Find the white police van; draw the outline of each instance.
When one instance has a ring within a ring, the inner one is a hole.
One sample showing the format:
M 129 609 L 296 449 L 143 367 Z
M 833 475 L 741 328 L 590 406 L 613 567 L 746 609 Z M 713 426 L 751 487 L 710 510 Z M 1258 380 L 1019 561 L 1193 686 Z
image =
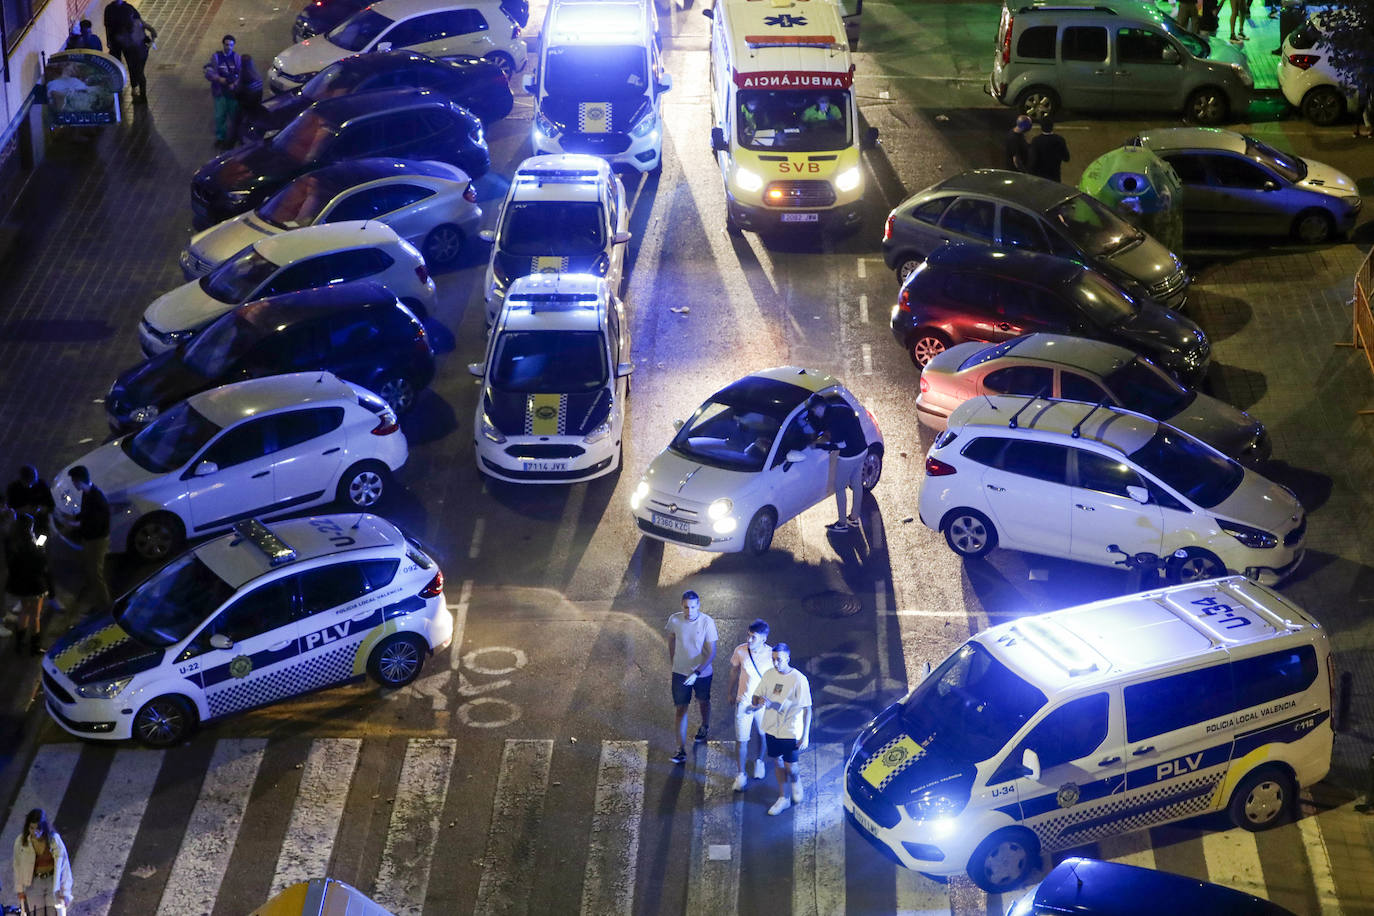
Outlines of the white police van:
M 1215 811 L 1227 811 L 1236 825 L 1253 832 L 1280 825 L 1292 813 L 1298 789 L 1323 780 L 1329 770 L 1332 748 L 1332 663 L 1326 634 L 1312 618 L 1274 591 L 1242 577 L 1230 577 L 1115 598 L 994 626 L 968 640 L 902 700 L 883 711 L 860 733 L 846 766 L 843 806 L 861 833 L 898 864 L 933 875 L 967 874 L 984 890 L 1001 893 L 1022 884 L 1038 867 L 1041 851 L 1079 846 L 1106 837 Z
M 109 611 L 93 615 L 64 635 L 42 659 L 42 679 L 48 712 L 67 732 L 90 739 L 136 739 L 153 747 L 176 745 L 201 722 L 370 675 L 384 687 L 400 688 L 418 676 L 425 657 L 450 645 L 454 621 L 443 600 L 443 574 L 423 548 L 387 521 L 366 513 L 302 518 L 266 525 L 254 520 L 238 523 L 234 531 L 187 551 L 115 601 Z

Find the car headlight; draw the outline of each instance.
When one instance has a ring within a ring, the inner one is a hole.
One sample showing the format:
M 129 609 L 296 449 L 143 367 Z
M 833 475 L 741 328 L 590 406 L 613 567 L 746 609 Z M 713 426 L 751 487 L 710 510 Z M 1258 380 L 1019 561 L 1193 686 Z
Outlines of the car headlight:
M 634 490 L 630 499 L 630 503 L 632 510 L 637 510 L 642 503 L 644 498 L 649 493 L 649 486 L 646 481 L 641 480 Z
M 132 676 L 112 680 L 77 686 L 75 691 L 80 697 L 95 699 L 111 699 L 119 695 L 132 680 Z
M 862 178 L 860 169 L 857 165 L 837 175 L 835 182 L 836 189 L 842 192 L 849 192 L 854 190 L 859 187 Z
M 733 503 L 731 499 L 727 498 L 719 498 L 712 502 L 707 509 L 707 516 L 713 520 L 717 520 L 729 515 L 733 508 Z
M 557 138 L 561 132 L 558 126 L 544 115 L 542 111 L 536 110 L 534 124 L 537 131 L 547 139 L 552 140 Z
M 1244 546 L 1254 549 L 1268 549 L 1277 546 L 1279 537 L 1266 531 L 1237 523 L 1228 521 L 1218 520 L 1218 524 L 1221 529 L 1234 537 Z
M 726 535 L 733 533 L 738 526 L 738 520 L 732 517 L 727 517 L 713 521 L 712 528 L 715 534 Z
M 157 332 L 157 337 L 163 344 L 174 347 L 192 338 L 196 333 L 195 329 L 182 329 L 178 330 Z
M 160 414 L 160 408 L 155 405 L 146 405 L 132 410 L 129 414 L 130 421 L 140 424 L 148 423 Z
M 759 175 L 743 167 L 737 167 L 735 175 L 735 180 L 740 189 L 747 192 L 755 192 L 760 190 L 763 186 L 763 178 Z
M 497 444 L 501 444 L 507 441 L 506 436 L 499 430 L 484 412 L 481 418 L 481 433 L 483 437 L 492 442 Z
M 1362 207 L 1362 198 L 1357 195 L 1347 195 L 1340 198 L 1341 202 L 1349 208 L 1357 210 Z
M 594 444 L 606 438 L 611 433 L 611 422 L 609 418 L 607 420 L 586 435 L 583 441 L 587 444 Z
M 226 198 L 231 202 L 237 204 L 246 202 L 252 192 L 249 190 L 232 190 L 226 192 Z
M 904 807 L 908 815 L 915 820 L 928 821 L 954 817 L 960 813 L 967 804 L 967 799 L 959 800 L 937 793 L 929 792 L 909 802 L 905 803 Z
M 650 111 L 646 116 L 642 118 L 633 126 L 629 132 L 630 136 L 637 139 L 649 135 L 655 126 L 657 119 L 655 113 Z
M 1239 64 L 1231 64 L 1232 69 L 1235 70 L 1238 77 L 1244 86 L 1248 88 L 1253 88 L 1254 84 L 1253 76 L 1247 67 Z

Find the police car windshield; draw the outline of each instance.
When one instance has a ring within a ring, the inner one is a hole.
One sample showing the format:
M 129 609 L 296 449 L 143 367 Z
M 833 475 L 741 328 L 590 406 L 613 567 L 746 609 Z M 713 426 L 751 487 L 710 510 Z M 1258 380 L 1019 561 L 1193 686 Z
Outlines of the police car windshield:
M 313 225 L 322 210 L 342 189 L 337 183 L 321 178 L 318 173 L 310 173 L 293 181 L 262 205 L 257 212 L 258 217 L 280 229 L 286 230 Z
M 118 600 L 114 607 L 115 620 L 138 641 L 153 646 L 166 647 L 185 639 L 213 612 L 233 596 L 234 589 L 205 565 L 194 553 L 187 553 L 174 560 L 155 575 Z
M 849 120 L 849 94 L 847 90 L 828 89 L 816 91 L 788 90 L 741 90 L 738 94 L 736 117 L 738 143 L 747 150 L 801 152 L 845 149 L 851 145 L 851 126 Z
M 601 205 L 594 202 L 546 201 L 515 201 L 507 208 L 505 224 L 500 242 L 503 253 L 519 257 L 570 256 L 593 256 L 603 252 L 605 245 Z
M 646 52 L 644 47 L 632 45 L 567 45 L 550 47 L 546 55 L 544 81 L 545 91 L 553 97 L 593 102 L 617 97 L 643 95 L 648 89 Z
M 251 245 L 230 258 L 199 281 L 202 291 L 223 303 L 236 305 L 242 303 L 278 269 L 278 265 L 266 259 Z
M 1212 508 L 1227 499 L 1238 488 L 1244 477 L 1243 467 L 1177 430 L 1161 427 L 1149 441 L 1130 456 L 1135 463 L 1202 508 Z
M 493 388 L 508 392 L 531 393 L 576 393 L 593 391 L 605 385 L 608 377 L 604 341 L 600 333 L 593 331 L 505 331 L 497 341 L 491 380 Z
M 752 404 L 737 403 L 731 404 L 713 400 L 707 402 L 678 432 L 670 446 L 671 450 L 690 460 L 722 469 L 750 472 L 761 472 L 781 425 L 780 418 L 758 409 Z
M 394 22 L 389 18 L 368 8 L 348 18 L 327 35 L 329 41 L 339 47 L 352 52 L 362 51 L 374 38 Z
M 196 411 L 184 400 L 170 409 L 139 432 L 122 440 L 121 447 L 125 454 L 143 469 L 156 473 L 166 473 L 182 467 L 222 429 Z
M 902 707 L 901 718 L 905 731 L 923 747 L 956 764 L 974 764 L 987 759 L 1003 748 L 1015 734 L 1047 702 L 1044 693 L 1007 668 L 978 643 L 968 643 L 959 649 L 934 672 L 922 681 Z

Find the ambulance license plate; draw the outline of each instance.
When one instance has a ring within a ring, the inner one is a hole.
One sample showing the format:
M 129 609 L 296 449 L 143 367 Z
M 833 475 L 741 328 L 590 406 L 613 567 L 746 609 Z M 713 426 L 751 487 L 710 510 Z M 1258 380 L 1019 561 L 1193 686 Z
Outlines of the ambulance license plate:
M 818 222 L 819 217 L 819 213 L 783 213 L 780 218 L 781 222 Z
M 523 461 L 522 466 L 523 470 L 527 472 L 558 472 L 567 471 L 570 463 L 566 461 Z
M 684 520 L 652 512 L 651 514 L 653 523 L 658 526 L 664 528 L 683 534 L 689 533 L 689 523 Z

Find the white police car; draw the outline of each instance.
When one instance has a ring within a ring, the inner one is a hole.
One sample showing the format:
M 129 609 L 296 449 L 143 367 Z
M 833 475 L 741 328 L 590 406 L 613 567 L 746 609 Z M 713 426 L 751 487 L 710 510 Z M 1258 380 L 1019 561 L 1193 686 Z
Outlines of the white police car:
M 488 342 L 485 362 L 469 364 L 469 371 L 484 381 L 476 411 L 474 443 L 480 471 L 509 482 L 566 483 L 582 481 L 609 474 L 619 467 L 630 372 L 629 337 L 621 303 L 604 279 L 582 273 L 525 276 L 512 282 Z
M 371 675 L 381 686 L 398 689 L 416 678 L 426 655 L 447 648 L 453 636 L 453 619 L 443 600 L 443 573 L 421 547 L 384 519 L 365 513 L 294 519 L 268 527 L 255 520 L 238 523 L 234 531 L 184 553 L 113 603 L 111 610 L 91 616 L 60 639 L 42 660 L 42 677 L 47 709 L 62 728 L 77 736 L 95 739 L 136 739 L 155 748 L 178 744 L 201 722 Z

